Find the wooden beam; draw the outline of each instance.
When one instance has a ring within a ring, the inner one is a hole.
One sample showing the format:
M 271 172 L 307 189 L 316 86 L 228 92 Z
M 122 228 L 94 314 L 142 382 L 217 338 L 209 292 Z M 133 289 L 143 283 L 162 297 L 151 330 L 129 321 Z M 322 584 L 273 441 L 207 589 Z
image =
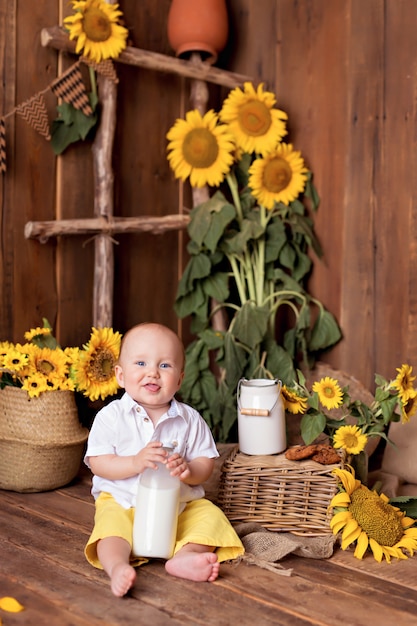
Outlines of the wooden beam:
M 87 234 L 92 235 L 102 233 L 109 235 L 113 235 L 125 233 L 130 233 L 149 232 L 153 234 L 161 234 L 168 231 L 175 230 L 180 230 L 186 228 L 190 220 L 189 215 L 182 215 L 178 214 L 159 217 L 148 216 L 127 218 L 115 217 L 108 219 L 104 217 L 43 221 L 31 221 L 26 223 L 24 233 L 26 239 L 37 239 L 42 243 L 46 243 L 50 237 Z
M 92 145 L 94 180 L 95 191 L 94 196 L 94 215 L 111 221 L 113 217 L 114 201 L 114 175 L 112 167 L 112 157 L 116 120 L 117 87 L 115 82 L 100 74 L 97 79 L 101 105 L 101 121 Z M 93 323 L 95 327 L 111 327 L 113 322 L 114 259 L 113 244 L 111 237 L 104 233 L 99 233 L 95 238 L 94 288 L 93 299 Z M 115 0 L 108 0 L 111 5 Z
M 172 73 L 188 78 L 201 80 L 230 88 L 240 86 L 245 82 L 254 82 L 252 77 L 222 70 L 202 61 L 198 64 L 150 51 L 128 46 L 114 61 L 156 71 Z M 50 47 L 75 54 L 75 42 L 70 40 L 66 31 L 60 26 L 49 27 L 41 30 L 41 44 L 45 47 Z

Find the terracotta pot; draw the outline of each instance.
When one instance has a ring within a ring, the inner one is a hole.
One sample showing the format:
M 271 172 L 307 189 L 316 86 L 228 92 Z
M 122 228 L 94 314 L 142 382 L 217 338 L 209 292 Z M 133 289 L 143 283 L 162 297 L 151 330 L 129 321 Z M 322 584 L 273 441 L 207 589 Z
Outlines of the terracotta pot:
M 225 0 L 172 0 L 168 16 L 167 31 L 169 42 L 177 56 L 186 56 L 194 52 L 201 52 L 204 60 L 214 63 L 219 53 L 226 45 L 228 34 L 228 20 L 226 4 Z

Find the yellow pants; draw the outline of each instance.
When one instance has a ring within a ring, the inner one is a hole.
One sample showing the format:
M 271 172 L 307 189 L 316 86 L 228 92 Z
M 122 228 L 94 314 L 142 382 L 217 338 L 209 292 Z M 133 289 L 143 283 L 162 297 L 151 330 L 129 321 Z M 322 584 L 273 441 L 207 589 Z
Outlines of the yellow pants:
M 202 498 L 188 503 L 183 511 L 179 516 L 176 542 L 174 550 L 174 554 L 186 544 L 191 543 L 215 547 L 219 562 L 233 559 L 244 554 L 244 548 L 237 534 L 223 512 L 209 500 Z M 87 559 L 93 566 L 102 569 L 97 554 L 97 544 L 99 540 L 112 536 L 124 538 L 132 548 L 132 535 L 135 508 L 126 509 L 119 505 L 110 493 L 101 493 L 96 502 L 96 507 L 94 528 L 85 548 L 85 555 Z M 145 563 L 148 559 L 131 555 L 131 564 L 135 566 Z

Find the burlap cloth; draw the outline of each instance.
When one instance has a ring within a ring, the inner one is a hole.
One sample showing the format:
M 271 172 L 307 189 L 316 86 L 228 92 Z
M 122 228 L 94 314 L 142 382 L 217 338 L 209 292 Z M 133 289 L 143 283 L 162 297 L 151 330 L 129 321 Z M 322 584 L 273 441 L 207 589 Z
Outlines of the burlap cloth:
M 255 523 L 243 523 L 235 526 L 235 530 L 241 539 L 245 549 L 245 553 L 240 561 L 255 565 L 282 575 L 290 576 L 293 569 L 287 569 L 278 562 L 291 553 L 303 557 L 319 559 L 329 558 L 333 553 L 336 537 L 330 533 L 314 537 L 300 536 L 289 533 L 272 532 Z

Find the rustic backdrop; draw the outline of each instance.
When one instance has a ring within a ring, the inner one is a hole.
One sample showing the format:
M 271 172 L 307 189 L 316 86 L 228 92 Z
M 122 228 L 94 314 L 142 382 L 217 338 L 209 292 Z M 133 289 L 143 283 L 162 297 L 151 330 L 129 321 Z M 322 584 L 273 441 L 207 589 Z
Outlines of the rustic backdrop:
M 416 130 L 417 66 L 416 41 L 417 3 L 413 0 L 227 0 L 230 30 L 229 43 L 218 59 L 217 67 L 253 77 L 277 94 L 279 107 L 288 113 L 290 140 L 300 150 L 312 172 L 322 202 L 314 222 L 324 251 L 324 261 L 315 260 L 310 289 L 338 319 L 345 338 L 324 358 L 372 387 L 375 370 L 390 378 L 401 363 L 417 364 L 416 230 L 417 177 Z M 88 339 L 92 322 L 94 243 L 88 235 L 52 238 L 44 243 L 23 236 L 28 221 L 92 217 L 94 194 L 91 142 L 77 142 L 58 158 L 48 142 L 18 115 L 6 116 L 7 172 L 0 175 L 0 340 L 22 341 L 24 331 L 41 323 L 42 316 L 51 320 L 63 345 L 80 345 Z M 190 193 L 175 181 L 166 160 L 166 131 L 189 108 L 190 80 L 172 74 L 115 63 L 119 81 L 117 88 L 117 123 L 113 156 L 115 216 L 161 216 L 180 213 L 184 204 L 190 206 Z M 173 311 L 177 282 L 184 264 L 186 233 L 174 231 L 159 235 L 146 233 L 114 235 L 115 275 L 112 326 L 122 332 L 137 321 L 156 320 L 179 330 L 189 342 L 187 323 L 179 323 Z M 59 25 L 70 10 L 66 0 L 0 0 L 0 82 L 1 114 L 5 115 L 45 87 L 77 58 L 41 44 L 41 29 Z M 170 0 L 119 1 L 130 35 L 130 46 L 173 56 L 165 31 Z M 210 106 L 217 107 L 227 89 L 210 84 Z M 45 94 L 50 122 L 56 117 L 57 99 L 49 91 Z

